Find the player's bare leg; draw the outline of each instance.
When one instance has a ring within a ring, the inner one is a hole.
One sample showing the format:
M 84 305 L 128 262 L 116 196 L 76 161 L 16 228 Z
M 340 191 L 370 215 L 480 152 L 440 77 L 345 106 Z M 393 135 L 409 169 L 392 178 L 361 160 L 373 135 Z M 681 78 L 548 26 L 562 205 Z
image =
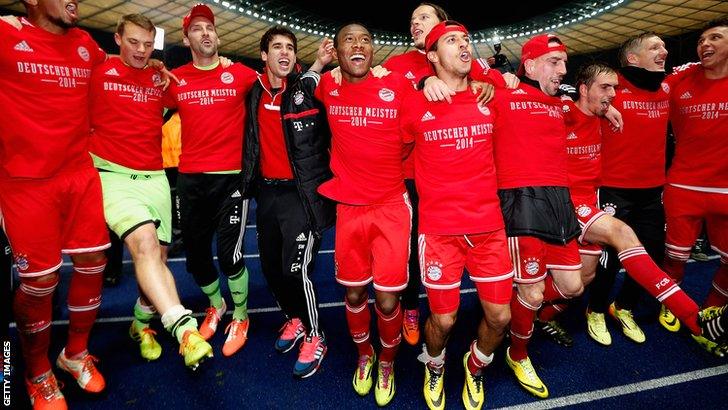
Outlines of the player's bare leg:
M 662 270 L 657 266 L 647 254 L 631 228 L 619 220 L 607 215 L 595 221 L 585 235 L 585 239 L 590 242 L 606 244 L 614 247 L 618 252 L 623 265 L 629 275 L 671 311 L 691 332 L 695 336 L 702 336 L 708 321 L 712 319 L 719 320 L 718 317 L 725 314 L 724 310 L 718 315 L 706 311 L 701 312 L 697 304 Z M 712 342 L 716 342 L 716 340 L 707 339 Z M 717 339 L 722 338 L 719 334 Z
M 184 356 L 186 365 L 195 369 L 204 358 L 212 356 L 212 347 L 197 333 L 197 322 L 191 315 L 190 311 L 185 309 L 180 302 L 173 276 L 164 262 L 165 253 L 160 245 L 155 226 L 150 223 L 137 228 L 124 239 L 133 260 L 139 288 L 144 298 L 139 299 L 135 308 L 135 317 L 139 316 L 133 323 L 130 332 L 134 338 L 139 340 L 142 356 L 150 360 L 156 359 L 161 352 L 148 326 L 148 322 L 156 309 L 161 315 L 164 326 L 179 342 L 181 346 L 180 352 Z M 151 302 L 152 308 L 145 301 Z

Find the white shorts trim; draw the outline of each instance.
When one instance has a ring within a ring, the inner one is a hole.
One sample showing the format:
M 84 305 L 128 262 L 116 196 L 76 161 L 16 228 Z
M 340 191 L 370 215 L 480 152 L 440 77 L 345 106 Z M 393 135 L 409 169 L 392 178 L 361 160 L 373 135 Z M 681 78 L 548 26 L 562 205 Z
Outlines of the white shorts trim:
M 517 276 L 515 276 L 513 280 L 515 283 L 522 284 L 531 284 L 540 282 L 545 280 L 547 273 L 544 273 L 543 275 L 536 278 L 532 278 L 524 279 Z
M 94 247 L 82 248 L 66 249 L 62 249 L 61 252 L 65 254 L 77 254 L 94 252 L 104 250 L 110 248 L 111 246 L 110 242 L 106 243 L 106 244 Z
M 427 288 L 437 290 L 445 290 L 456 289 L 460 287 L 461 286 L 461 282 L 459 281 L 453 284 L 431 284 L 423 281 L 423 285 Z
M 24 278 L 31 278 L 43 276 L 56 271 L 62 266 L 63 262 L 62 259 L 58 264 L 53 267 L 37 272 L 20 272 L 19 270 L 19 277 Z
M 728 194 L 728 188 L 714 187 L 709 187 L 695 186 L 679 184 L 671 183 L 671 186 L 680 188 L 693 191 L 709 193 Z
M 347 287 L 364 286 L 365 286 L 371 282 L 372 282 L 373 278 L 374 277 L 371 277 L 367 279 L 368 280 L 358 282 L 348 281 L 342 280 L 336 277 L 336 281 L 340 284 Z
M 603 211 L 599 211 L 582 226 L 582 233 L 578 238 L 578 242 L 580 243 L 584 243 L 584 238 L 586 235 L 589 229 L 594 222 L 601 217 L 605 215 L 607 215 L 607 213 Z
M 404 284 L 392 287 L 385 286 L 379 285 L 375 282 L 373 285 L 374 289 L 376 290 L 390 292 L 397 292 L 403 290 L 407 287 L 407 282 L 404 283 Z
M 474 277 L 470 275 L 469 276 L 470 280 L 474 282 L 478 282 L 482 283 L 487 282 L 497 282 L 505 280 L 507 280 L 514 277 L 515 273 L 515 269 L 510 272 L 505 274 L 494 277 L 485 277 L 487 278 L 479 277 Z
M 580 263 L 577 265 L 557 265 L 547 264 L 546 267 L 548 269 L 562 270 L 573 271 L 579 270 L 584 266 Z
M 599 250 L 599 251 L 594 250 L 580 249 L 579 252 L 580 254 L 585 255 L 600 256 L 603 252 L 603 250 Z

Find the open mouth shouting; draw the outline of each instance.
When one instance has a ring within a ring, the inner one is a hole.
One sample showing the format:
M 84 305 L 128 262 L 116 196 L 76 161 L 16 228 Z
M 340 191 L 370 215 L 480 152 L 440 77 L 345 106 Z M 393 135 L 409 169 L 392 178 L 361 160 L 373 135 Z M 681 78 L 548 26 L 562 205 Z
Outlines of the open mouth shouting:
M 366 60 L 366 58 L 364 54 L 360 53 L 354 53 L 349 59 L 350 61 L 356 65 L 364 64 Z
M 65 10 L 68 15 L 73 19 L 78 19 L 78 6 L 77 2 L 73 1 L 70 2 L 65 5 Z
M 711 49 L 706 49 L 702 51 L 701 50 L 700 57 L 701 61 L 709 61 L 715 54 L 715 50 Z
M 281 69 L 285 70 L 289 69 L 291 65 L 290 60 L 291 59 L 285 58 L 281 58 L 278 60 L 278 64 L 281 68 Z

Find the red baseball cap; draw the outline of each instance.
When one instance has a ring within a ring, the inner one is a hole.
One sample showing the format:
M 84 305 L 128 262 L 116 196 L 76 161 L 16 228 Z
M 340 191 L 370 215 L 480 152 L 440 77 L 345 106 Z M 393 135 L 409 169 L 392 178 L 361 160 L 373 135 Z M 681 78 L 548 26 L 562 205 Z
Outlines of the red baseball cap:
M 447 20 L 439 23 L 433 27 L 426 37 L 425 42 L 425 50 L 426 52 L 430 51 L 433 46 L 437 43 L 438 39 L 447 33 L 456 31 L 468 34 L 468 32 L 464 25 L 458 22 L 451 20 Z
M 189 13 L 184 17 L 182 25 L 184 34 L 187 35 L 188 28 L 191 22 L 194 17 L 203 17 L 207 19 L 214 25 L 215 23 L 214 15 L 211 9 L 207 5 L 200 3 L 196 4 L 198 5 L 193 6 Z
M 556 35 L 552 34 L 544 34 L 535 36 L 530 39 L 522 46 L 521 63 L 517 75 L 524 75 L 525 71 L 524 62 L 528 59 L 534 59 L 553 51 L 567 51 L 566 47 Z

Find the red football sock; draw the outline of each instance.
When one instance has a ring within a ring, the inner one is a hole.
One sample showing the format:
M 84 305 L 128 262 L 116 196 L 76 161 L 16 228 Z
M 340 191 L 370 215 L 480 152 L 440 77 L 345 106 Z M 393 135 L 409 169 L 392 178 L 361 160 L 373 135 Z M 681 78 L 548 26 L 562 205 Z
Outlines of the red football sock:
M 352 307 L 345 300 L 346 313 L 346 317 L 350 333 L 354 342 L 357 347 L 359 356 L 364 355 L 372 356 L 373 350 L 369 337 L 371 316 L 366 300 L 361 306 Z
M 723 263 L 722 260 L 718 270 L 715 274 L 710 291 L 703 305 L 704 308 L 715 306 L 722 306 L 728 303 L 728 263 Z
M 401 333 L 403 318 L 402 310 L 399 302 L 394 310 L 390 315 L 386 316 L 376 307 L 378 329 L 382 346 L 382 350 L 380 354 L 380 361 L 385 362 L 392 362 L 396 355 L 401 339 Z
M 700 329 L 697 323 L 698 306 L 666 273 L 659 268 L 649 256 L 642 246 L 627 249 L 619 253 L 618 256 L 623 266 L 629 275 L 654 297 L 663 304 L 685 325 L 695 334 L 700 334 Z
M 106 259 L 100 262 L 81 264 L 74 264 L 74 270 L 70 284 L 68 298 L 69 320 L 68 340 L 65 350 L 66 357 L 71 358 L 87 350 L 88 338 L 100 306 L 103 281 L 103 271 L 105 267 Z
M 543 306 L 538 312 L 537 316 L 540 321 L 547 322 L 553 320 L 558 314 L 562 313 L 566 309 L 568 305 L 565 301 L 561 303 L 554 303 L 547 305 Z
M 511 337 L 510 355 L 511 359 L 518 361 L 526 358 L 528 354 L 527 351 L 527 345 L 533 331 L 533 324 L 538 307 L 528 305 L 525 301 L 522 300 L 518 294 L 516 289 L 514 289 L 511 301 L 511 327 L 510 331 Z
M 556 285 L 551 275 L 547 275 L 544 282 L 544 286 L 543 301 L 547 303 L 559 300 L 564 300 L 568 298 L 562 294 Z
M 681 283 L 684 277 L 685 266 L 689 253 L 688 251 L 688 255 L 680 255 L 680 259 L 675 259 L 677 258 L 671 256 L 669 251 L 665 256 L 662 265 L 665 272 L 677 283 Z
M 15 295 L 13 308 L 21 343 L 21 348 L 26 366 L 26 374 L 30 380 L 51 370 L 51 365 L 48 358 L 48 351 L 50 343 L 52 308 L 52 295 L 56 288 L 58 279 L 54 281 L 42 282 L 35 282 L 31 284 L 22 283 Z
M 479 375 L 484 367 L 491 363 L 493 358 L 493 353 L 487 356 L 483 353 L 478 350 L 477 345 L 477 341 L 473 341 L 470 346 L 470 355 L 467 362 L 467 366 L 470 373 L 474 375 Z M 485 356 L 486 361 L 481 360 L 478 356 Z

